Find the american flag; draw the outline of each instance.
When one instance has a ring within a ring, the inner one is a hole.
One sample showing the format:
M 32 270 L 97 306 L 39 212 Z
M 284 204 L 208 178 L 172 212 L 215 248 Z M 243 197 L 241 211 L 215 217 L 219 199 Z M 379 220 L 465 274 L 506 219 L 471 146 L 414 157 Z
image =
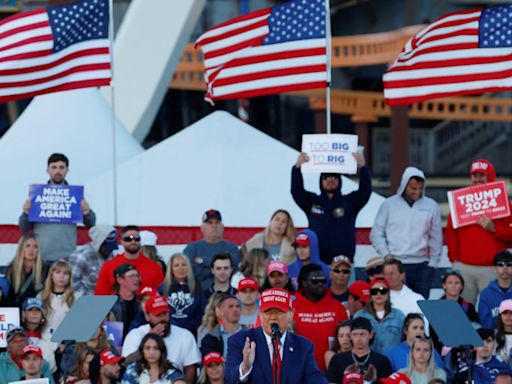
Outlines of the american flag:
M 211 101 L 226 99 L 246 98 L 284 92 L 326 87 L 328 79 L 326 39 L 326 0 L 294 0 L 283 4 L 242 15 L 214 27 L 200 36 L 195 45 L 201 47 L 204 55 L 205 77 L 208 88 L 205 99 Z
M 385 99 L 389 105 L 410 104 L 429 99 L 455 95 L 474 94 L 506 90 L 512 88 L 512 4 L 481 9 L 466 10 L 452 13 L 443 16 L 421 30 L 409 40 L 396 60 L 383 77 Z
M 84 0 L 75 3 L 32 10 L 15 15 L 0 22 L 0 102 L 32 97 L 41 94 L 79 88 L 109 85 L 111 78 L 111 64 L 108 33 L 109 29 L 109 9 L 108 0 Z

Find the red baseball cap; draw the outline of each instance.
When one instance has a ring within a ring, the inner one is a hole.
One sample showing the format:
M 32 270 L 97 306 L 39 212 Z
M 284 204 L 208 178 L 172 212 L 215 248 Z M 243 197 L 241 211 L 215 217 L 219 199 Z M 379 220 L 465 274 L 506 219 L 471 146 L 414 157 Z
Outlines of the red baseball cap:
M 370 288 L 378 284 L 382 284 L 386 286 L 389 290 L 390 288 L 390 284 L 388 280 L 383 277 L 375 277 L 370 283 Z
M 410 378 L 406 375 L 402 373 L 396 372 L 392 374 L 387 378 L 383 378 L 379 380 L 379 383 L 386 384 L 412 384 Z
M 277 309 L 285 313 L 290 311 L 292 307 L 291 297 L 288 291 L 280 288 L 271 288 L 263 291 L 260 298 L 260 311 L 265 312 L 271 309 Z
M 29 344 L 24 347 L 22 351 L 22 356 L 23 358 L 27 355 L 31 353 L 33 353 L 38 356 L 41 357 L 42 357 L 42 349 L 35 345 Z
M 105 365 L 118 363 L 122 360 L 124 360 L 125 359 L 121 356 L 115 355 L 111 350 L 107 349 L 104 349 L 100 354 L 100 366 L 104 366 Z
M 364 382 L 364 378 L 362 374 L 358 372 L 354 371 L 346 371 L 343 376 L 343 384 L 347 384 L 354 383 L 363 384 Z
M 220 363 L 224 363 L 224 359 L 223 359 L 221 354 L 217 352 L 211 352 L 204 356 L 203 361 L 203 366 L 206 366 L 212 363 L 216 362 Z
M 267 266 L 267 275 L 269 275 L 273 272 L 277 271 L 283 274 L 288 274 L 288 270 L 287 265 L 283 262 L 278 260 L 276 261 L 271 261 Z
M 155 295 L 150 297 L 147 301 L 145 305 L 146 312 L 150 313 L 156 316 L 157 316 L 165 312 L 170 312 L 170 309 L 169 304 L 166 298 L 160 295 Z
M 310 246 L 310 239 L 308 235 L 304 233 L 299 233 L 292 244 L 293 247 L 295 247 L 298 245 L 305 246 Z
M 496 172 L 494 166 L 488 160 L 482 159 L 478 159 L 474 161 L 473 161 L 470 168 L 470 174 L 479 173 L 486 174 L 487 176 L 487 182 L 491 182 L 496 180 Z
M 370 285 L 364 281 L 360 280 L 356 281 L 350 285 L 349 290 L 348 290 L 351 295 L 356 296 L 360 299 L 360 301 L 366 304 L 369 300 L 370 296 Z
M 151 296 L 156 294 L 156 292 L 152 287 L 146 286 L 141 289 L 140 294 L 141 297 L 146 295 L 150 295 Z
M 246 277 L 239 281 L 237 289 L 238 291 L 242 291 L 244 289 L 248 288 L 254 291 L 258 291 L 259 289 L 259 285 L 257 280 L 255 279 L 250 277 Z

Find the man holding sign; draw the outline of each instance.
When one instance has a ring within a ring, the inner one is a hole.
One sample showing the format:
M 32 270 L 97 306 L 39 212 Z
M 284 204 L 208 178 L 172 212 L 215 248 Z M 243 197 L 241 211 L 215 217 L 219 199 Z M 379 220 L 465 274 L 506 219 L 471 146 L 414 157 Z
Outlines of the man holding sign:
M 365 164 L 365 159 L 363 153 L 352 153 L 360 173 L 360 180 L 359 189 L 343 196 L 341 192 L 342 182 L 341 175 L 337 173 L 321 173 L 320 178 L 320 195 L 305 190 L 301 170 L 301 166 L 311 160 L 307 153 L 302 152 L 299 156 L 296 163 L 292 168 L 291 177 L 291 193 L 294 200 L 307 216 L 309 221 L 309 227 L 318 235 L 320 248 L 320 257 L 323 262 L 330 264 L 332 259 L 337 255 L 347 255 L 352 262 L 355 252 L 355 222 L 357 215 L 369 199 L 372 191 L 370 171 Z
M 63 187 L 61 192 L 47 187 L 46 189 L 51 196 L 31 196 L 35 199 L 28 198 L 23 205 L 23 211 L 19 219 L 19 225 L 23 234 L 31 230 L 38 235 L 41 247 L 41 255 L 45 261 L 51 263 L 60 259 L 67 259 L 76 248 L 77 238 L 76 222 L 60 222 L 55 219 L 55 215 L 53 220 L 41 221 L 34 222 L 29 217 L 30 213 L 34 211 L 37 197 L 42 199 L 47 203 L 39 204 L 40 209 L 44 204 L 52 208 L 66 206 L 66 202 L 73 201 L 73 196 L 69 196 L 70 191 Z M 47 171 L 50 178 L 47 184 L 54 186 L 67 186 L 66 176 L 68 171 L 69 161 L 65 154 L 53 153 L 48 159 Z M 83 215 L 83 224 L 87 227 L 95 226 L 96 216 L 85 199 L 80 198 L 79 205 L 79 209 Z M 48 209 L 42 212 L 52 212 L 52 209 Z
M 512 217 L 509 216 L 493 220 L 485 215 L 480 215 L 476 223 L 455 228 L 451 216 L 449 216 L 446 231 L 446 238 L 449 259 L 453 264 L 455 269 L 460 270 L 465 282 L 463 296 L 468 301 L 475 304 L 477 296 L 496 276 L 493 266 L 493 259 L 496 254 L 502 252 L 510 246 L 512 241 Z M 471 185 L 476 186 L 496 181 L 496 175 L 494 167 L 489 161 L 480 159 L 473 162 L 470 168 Z

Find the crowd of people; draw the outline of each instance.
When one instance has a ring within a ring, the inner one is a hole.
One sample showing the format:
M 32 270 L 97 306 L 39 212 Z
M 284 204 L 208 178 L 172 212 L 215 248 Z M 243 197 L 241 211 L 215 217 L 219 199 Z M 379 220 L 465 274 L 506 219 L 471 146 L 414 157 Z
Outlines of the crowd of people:
M 356 216 L 368 201 L 372 190 L 371 176 L 362 154 L 354 154 L 359 170 L 360 188 L 348 194 L 341 193 L 342 179 L 339 174 L 320 174 L 320 195 L 305 190 L 300 166 L 310 159 L 301 153 L 291 172 L 291 196 L 309 219 L 309 228 L 297 232 L 290 214 L 281 208 L 274 212 L 267 227 L 239 246 L 224 239 L 221 212 L 212 208 L 204 213 L 201 225 L 202 239 L 186 245 L 182 252 L 163 259 L 158 253 L 156 235 L 131 224 L 120 228 L 96 222 L 96 215 L 85 199 L 80 205 L 91 242 L 76 247 L 77 227 L 71 223 L 33 223 L 28 220 L 31 202 L 26 200 L 20 219 L 21 236 L 14 256 L 0 280 L 0 307 L 19 307 L 21 324 L 6 331 L 7 350 L 0 354 L 0 384 L 45 377 L 53 384 L 265 383 L 369 383 L 379 381 L 386 384 L 464 383 L 470 377 L 477 383 L 512 383 L 512 254 L 506 249 L 512 245 L 512 217 L 493 220 L 483 215 L 476 224 L 455 229 L 449 218 L 444 240 L 453 266 L 443 277 L 443 299 L 456 302 L 483 343 L 471 349 L 444 345 L 444 339 L 423 314 L 417 301 L 428 299 L 435 270 L 441 257 L 443 238 L 440 210 L 436 202 L 426 195 L 426 178 L 421 169 L 406 167 L 397 193 L 383 201 L 369 237 L 377 255 L 366 262 L 366 278 L 356 279 L 354 268 Z M 88 342 L 52 342 L 52 336 L 81 295 L 116 295 L 118 300 Z M 48 184 L 65 184 L 69 163 L 66 155 L 55 153 L 48 158 Z M 470 166 L 470 182 L 474 185 L 493 181 L 497 178 L 491 162 L 476 159 Z M 117 336 L 110 328 L 114 326 L 121 330 Z

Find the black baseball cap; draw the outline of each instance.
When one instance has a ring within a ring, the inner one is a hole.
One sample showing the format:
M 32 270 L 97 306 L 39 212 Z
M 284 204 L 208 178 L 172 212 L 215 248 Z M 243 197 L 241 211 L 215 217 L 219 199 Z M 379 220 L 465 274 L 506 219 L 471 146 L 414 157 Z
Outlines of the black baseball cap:
M 115 269 L 114 272 L 114 278 L 122 277 L 125 273 L 130 272 L 128 271 L 136 270 L 136 267 L 131 264 L 125 263 L 126 264 L 122 264 Z
M 219 220 L 217 221 L 222 221 L 221 213 L 217 210 L 211 209 L 204 213 L 202 217 L 202 221 L 205 222 L 212 218 Z

